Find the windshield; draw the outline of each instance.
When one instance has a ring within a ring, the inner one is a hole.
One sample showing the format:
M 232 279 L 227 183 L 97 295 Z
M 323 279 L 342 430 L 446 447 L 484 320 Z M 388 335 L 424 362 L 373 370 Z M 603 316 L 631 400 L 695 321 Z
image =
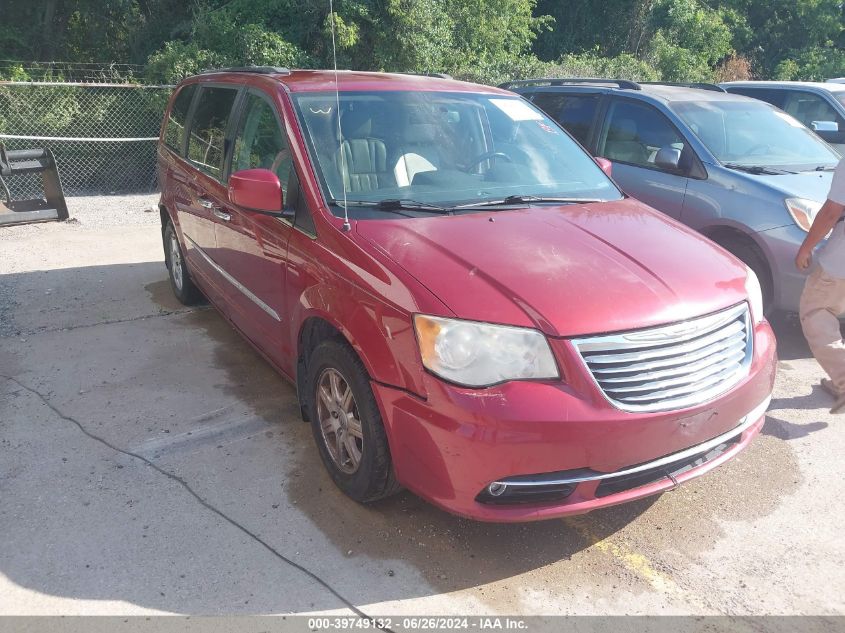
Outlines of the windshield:
M 523 204 L 542 203 L 542 199 L 551 197 L 594 200 L 619 200 L 623 196 L 599 167 L 555 122 L 521 98 L 469 93 L 385 91 L 379 92 L 343 92 L 339 94 L 342 141 L 338 138 L 337 102 L 335 92 L 293 94 L 312 158 L 327 200 L 334 205 L 343 199 L 345 182 L 350 214 L 364 203 L 407 201 L 451 210 L 458 205 L 493 203 L 515 204 L 511 196 L 533 198 Z M 371 217 L 361 208 L 355 217 Z
M 837 164 L 839 156 L 813 133 L 788 114 L 761 102 L 739 100 L 729 101 L 685 102 L 673 104 L 673 109 L 684 121 L 720 162 L 746 166 L 780 167 L 798 169 Z

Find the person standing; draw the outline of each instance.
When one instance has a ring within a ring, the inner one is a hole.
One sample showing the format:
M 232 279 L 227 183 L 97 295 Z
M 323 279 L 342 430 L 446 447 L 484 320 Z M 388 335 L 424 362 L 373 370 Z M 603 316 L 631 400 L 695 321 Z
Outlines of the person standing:
M 829 378 L 823 378 L 820 385 L 836 399 L 830 413 L 845 413 L 845 344 L 841 335 L 839 315 L 845 312 L 845 220 L 845 158 L 836 167 L 827 199 L 815 217 L 809 231 L 798 251 L 795 261 L 797 268 L 802 271 L 810 269 L 813 263 L 813 249 L 830 233 L 827 243 L 818 254 L 818 264 L 808 277 L 800 300 L 799 315 L 803 332 L 812 353 Z

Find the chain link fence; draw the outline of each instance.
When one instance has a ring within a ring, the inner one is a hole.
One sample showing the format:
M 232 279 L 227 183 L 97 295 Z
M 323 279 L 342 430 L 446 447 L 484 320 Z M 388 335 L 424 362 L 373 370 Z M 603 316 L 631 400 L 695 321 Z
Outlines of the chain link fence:
M 66 195 L 81 195 L 111 193 L 148 193 L 156 190 L 156 144 L 163 114 L 172 87 L 114 83 L 85 83 L 18 81 L 0 81 L 0 140 L 8 149 L 49 148 L 54 153 Z M 34 174 L 11 177 L 7 183 L 14 199 L 41 196 L 40 176 Z

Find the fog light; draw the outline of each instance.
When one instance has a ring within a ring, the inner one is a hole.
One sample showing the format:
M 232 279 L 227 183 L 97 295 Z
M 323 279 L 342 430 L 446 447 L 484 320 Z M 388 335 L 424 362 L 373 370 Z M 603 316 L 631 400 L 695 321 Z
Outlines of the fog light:
M 507 485 L 497 482 L 493 482 L 488 487 L 488 492 L 491 496 L 496 497 L 500 496 L 505 493 L 507 489 Z

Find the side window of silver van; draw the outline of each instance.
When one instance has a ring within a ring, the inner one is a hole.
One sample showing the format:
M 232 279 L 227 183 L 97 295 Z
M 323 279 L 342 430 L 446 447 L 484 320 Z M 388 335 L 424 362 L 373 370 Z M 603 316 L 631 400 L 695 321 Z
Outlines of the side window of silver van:
M 587 148 L 592 125 L 598 105 L 599 99 L 598 95 L 575 95 L 556 93 L 536 93 L 533 97 L 532 102 L 539 107 L 558 122 L 577 140 Z
M 684 139 L 666 117 L 655 109 L 649 106 L 622 100 L 617 100 L 612 104 L 605 132 L 599 140 L 598 154 L 611 160 L 649 168 L 659 168 L 655 163 L 658 152 L 665 148 L 677 150 L 683 152 L 685 145 Z
M 785 99 L 782 109 L 795 118 L 807 127 L 812 129 L 812 122 L 830 121 L 838 123 L 841 130 L 845 126 L 842 118 L 831 105 L 822 97 L 813 93 L 795 90 L 789 92 Z

